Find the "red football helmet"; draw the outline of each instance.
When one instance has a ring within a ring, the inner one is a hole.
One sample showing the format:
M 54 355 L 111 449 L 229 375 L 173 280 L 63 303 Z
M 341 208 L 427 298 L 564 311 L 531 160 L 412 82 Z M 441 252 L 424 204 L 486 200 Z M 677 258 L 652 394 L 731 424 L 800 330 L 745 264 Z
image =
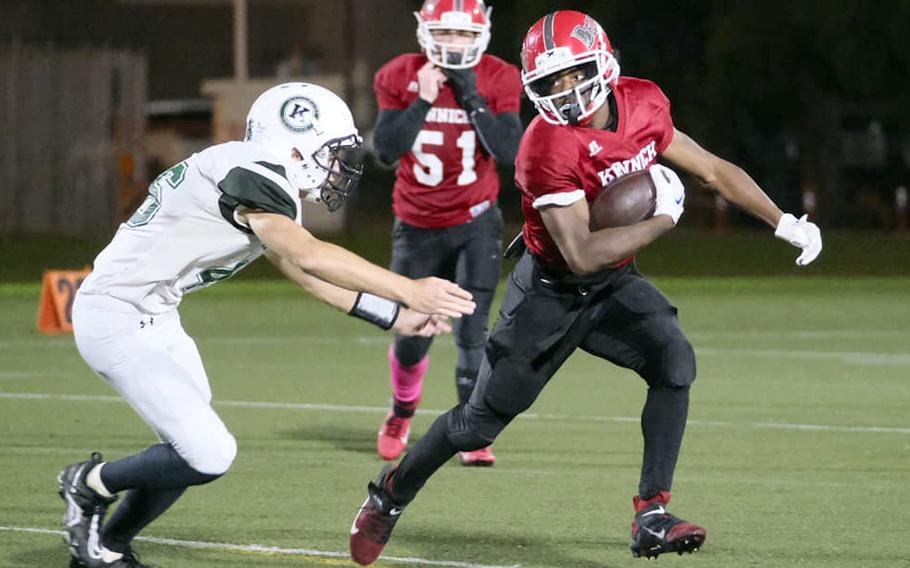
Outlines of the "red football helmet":
M 422 9 L 414 14 L 418 21 L 417 38 L 427 57 L 437 66 L 452 69 L 470 68 L 478 64 L 490 41 L 490 16 L 492 8 L 485 7 L 483 0 L 425 0 Z M 476 36 L 472 44 L 443 43 L 435 40 L 432 31 L 453 30 L 473 32 Z
M 522 67 L 522 81 L 526 92 L 541 116 L 549 123 L 563 125 L 567 124 L 580 125 L 588 124 L 591 116 L 606 100 L 621 71 L 608 37 L 600 25 L 588 15 L 575 11 L 558 11 L 549 14 L 536 22 L 529 30 L 524 40 L 521 53 Z M 556 80 L 567 70 L 576 68 L 584 75 L 583 81 L 571 89 L 555 93 L 551 92 Z

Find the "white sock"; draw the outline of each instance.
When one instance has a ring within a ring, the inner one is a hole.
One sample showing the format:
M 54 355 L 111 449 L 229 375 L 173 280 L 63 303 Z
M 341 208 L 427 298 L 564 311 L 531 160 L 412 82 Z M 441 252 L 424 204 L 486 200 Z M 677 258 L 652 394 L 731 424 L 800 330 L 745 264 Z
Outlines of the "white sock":
M 105 462 L 92 468 L 86 476 L 86 484 L 92 489 L 102 496 L 108 498 L 112 497 L 111 493 L 105 486 L 100 476 L 101 468 L 107 463 Z

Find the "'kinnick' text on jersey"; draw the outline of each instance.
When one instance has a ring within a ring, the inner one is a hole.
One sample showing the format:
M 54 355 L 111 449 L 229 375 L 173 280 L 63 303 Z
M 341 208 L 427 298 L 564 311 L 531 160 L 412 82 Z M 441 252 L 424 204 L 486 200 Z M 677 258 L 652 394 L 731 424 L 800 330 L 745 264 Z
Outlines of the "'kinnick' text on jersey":
M 652 140 L 635 155 L 632 158 L 613 163 L 607 168 L 598 172 L 602 185 L 604 186 L 616 179 L 630 173 L 644 170 L 653 163 L 657 156 L 656 142 Z
M 643 170 L 652 165 L 671 142 L 674 130 L 668 100 L 658 86 L 651 81 L 621 76 L 613 89 L 617 113 L 615 131 L 586 127 L 552 125 L 538 117 L 529 125 L 521 141 L 515 165 L 515 181 L 522 194 L 522 210 L 525 218 L 524 239 L 529 249 L 546 266 L 555 271 L 568 272 L 567 264 L 543 222 L 539 209 L 546 206 L 567 206 L 583 198 L 590 204 L 608 183 L 631 172 Z

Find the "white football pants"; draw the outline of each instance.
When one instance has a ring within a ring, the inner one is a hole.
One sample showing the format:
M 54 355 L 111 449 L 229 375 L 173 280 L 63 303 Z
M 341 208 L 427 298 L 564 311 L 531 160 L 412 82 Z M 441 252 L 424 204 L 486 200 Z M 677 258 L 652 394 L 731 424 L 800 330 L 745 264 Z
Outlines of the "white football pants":
M 73 308 L 73 326 L 77 348 L 87 364 L 118 392 L 156 433 L 163 442 L 171 443 L 180 456 L 194 469 L 204 474 L 219 475 L 227 472 L 236 454 L 236 441 L 212 407 L 210 386 L 195 341 L 183 330 L 177 310 L 154 316 L 141 313 L 131 304 L 103 295 L 77 293 Z

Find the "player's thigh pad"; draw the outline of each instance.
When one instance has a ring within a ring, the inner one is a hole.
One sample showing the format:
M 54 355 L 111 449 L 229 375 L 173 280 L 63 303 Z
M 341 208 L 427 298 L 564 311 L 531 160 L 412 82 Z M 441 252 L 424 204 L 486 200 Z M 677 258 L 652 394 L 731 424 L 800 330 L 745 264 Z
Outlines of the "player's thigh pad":
M 588 335 L 582 345 L 583 349 L 597 356 L 605 358 L 619 365 L 636 371 L 652 386 L 686 387 L 694 381 L 696 373 L 694 350 L 679 326 L 677 310 L 663 294 L 646 279 L 633 270 L 618 281 L 615 290 L 608 299 L 608 306 L 600 322 Z
M 485 357 L 472 398 L 485 404 L 495 412 L 507 416 L 513 416 L 525 411 L 531 406 L 549 380 L 575 349 L 595 320 L 601 306 L 590 303 L 595 295 L 582 296 L 570 291 L 557 290 L 545 284 L 535 273 L 530 257 L 525 254 L 510 276 L 499 313 L 499 318 L 485 347 Z
M 680 329 L 675 313 L 650 314 L 643 323 L 644 328 L 652 340 L 646 348 L 649 352 L 641 374 L 650 386 L 689 387 L 696 378 L 696 361 L 693 348 Z
M 470 290 L 495 290 L 499 279 L 503 221 L 500 210 L 494 207 L 472 221 L 457 228 L 459 234 L 458 239 L 461 243 L 461 253 L 458 260 L 457 273 L 458 282 Z
M 210 392 L 202 363 L 195 345 L 180 325 L 179 314 L 175 311 L 151 318 L 136 311 L 127 304 L 102 296 L 91 296 L 79 294 L 73 308 L 74 331 L 77 347 L 84 360 L 115 389 L 164 441 L 170 443 L 188 464 L 201 473 L 217 475 L 227 471 L 237 453 L 236 441 L 210 404 Z
M 431 276 L 437 276 L 451 280 L 455 278 L 456 251 L 449 249 L 445 236 L 444 229 L 427 229 L 411 226 L 396 218 L 393 230 L 392 256 L 390 268 L 393 272 L 412 278 L 421 278 Z

